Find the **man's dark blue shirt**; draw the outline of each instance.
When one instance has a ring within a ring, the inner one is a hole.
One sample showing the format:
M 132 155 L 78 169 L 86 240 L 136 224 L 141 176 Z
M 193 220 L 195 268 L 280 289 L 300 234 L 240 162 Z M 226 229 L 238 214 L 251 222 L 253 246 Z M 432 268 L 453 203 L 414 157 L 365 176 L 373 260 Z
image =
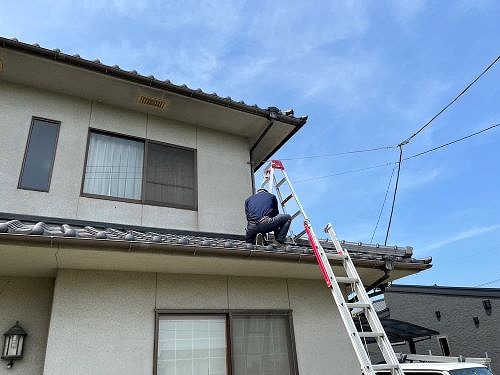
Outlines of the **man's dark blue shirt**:
M 260 221 L 264 216 L 273 217 L 279 213 L 278 209 L 278 205 L 276 197 L 272 194 L 266 191 L 260 191 L 245 200 L 245 210 L 246 216 L 248 221 Z

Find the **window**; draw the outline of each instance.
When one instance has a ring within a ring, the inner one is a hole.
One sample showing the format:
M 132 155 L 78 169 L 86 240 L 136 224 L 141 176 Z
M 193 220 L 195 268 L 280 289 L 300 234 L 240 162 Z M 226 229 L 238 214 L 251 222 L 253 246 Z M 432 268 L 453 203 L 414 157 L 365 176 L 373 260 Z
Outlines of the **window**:
M 201 374 L 224 375 L 228 374 L 239 375 L 288 375 L 297 374 L 290 312 L 243 312 L 231 311 L 226 313 L 190 314 L 181 314 L 165 312 L 157 312 L 156 375 L 194 375 Z
M 450 375 L 493 375 L 493 373 L 487 368 L 482 367 L 479 367 L 475 368 L 461 369 L 455 370 L 451 370 L 449 371 Z
M 191 209 L 196 209 L 197 204 L 196 183 L 196 155 L 195 150 L 160 143 L 142 139 L 130 138 L 92 130 L 89 135 L 87 155 L 82 191 L 82 195 L 87 196 L 129 201 Z
M 33 118 L 31 124 L 26 148 L 18 186 L 18 188 L 32 190 L 48 192 L 50 184 L 56 149 L 59 131 L 60 123 L 55 121 L 37 118 Z
M 448 343 L 447 337 L 443 336 L 439 337 L 438 338 L 438 339 L 441 349 L 443 357 L 444 356 L 450 356 L 450 349 Z

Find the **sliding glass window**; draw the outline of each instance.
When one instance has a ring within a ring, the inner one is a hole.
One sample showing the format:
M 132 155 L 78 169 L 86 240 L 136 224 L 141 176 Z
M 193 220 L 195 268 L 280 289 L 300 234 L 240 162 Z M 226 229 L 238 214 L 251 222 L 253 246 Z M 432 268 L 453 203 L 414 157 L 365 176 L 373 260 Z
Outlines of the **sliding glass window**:
M 92 197 L 143 203 L 147 204 L 192 209 L 196 209 L 197 205 L 196 178 L 196 154 L 195 150 L 152 141 L 116 135 L 104 132 L 92 130 L 89 135 L 85 171 L 82 191 L 82 195 Z
M 196 375 L 201 374 L 224 375 L 297 375 L 297 368 L 290 312 L 231 311 L 220 314 L 184 313 L 157 313 L 157 346 L 155 375 Z

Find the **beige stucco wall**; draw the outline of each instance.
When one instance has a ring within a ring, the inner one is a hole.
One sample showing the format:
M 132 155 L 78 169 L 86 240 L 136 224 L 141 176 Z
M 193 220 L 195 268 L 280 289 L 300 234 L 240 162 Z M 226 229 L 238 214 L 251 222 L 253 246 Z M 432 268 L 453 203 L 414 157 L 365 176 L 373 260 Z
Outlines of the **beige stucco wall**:
M 43 369 L 52 300 L 54 280 L 50 278 L 34 278 L 0 277 L 0 332 L 1 336 L 0 351 L 3 347 L 3 333 L 12 327 L 18 319 L 20 326 L 29 334 L 26 338 L 23 359 L 16 361 L 12 369 L 6 369 L 7 362 L 0 361 L 0 375 L 42 375 Z
M 355 360 L 339 316 L 334 307 L 328 290 L 321 281 L 314 281 L 212 276 L 94 271 L 60 270 L 56 282 L 44 374 L 48 375 L 79 374 L 109 375 L 118 374 L 151 375 L 153 366 L 154 308 L 174 309 L 292 309 L 299 370 L 300 375 L 312 375 L 331 372 L 333 368 L 340 374 L 357 373 Z
M 243 234 L 245 220 L 242 208 L 244 199 L 251 193 L 251 181 L 248 142 L 245 138 L 227 134 L 142 113 L 129 111 L 97 102 L 62 95 L 0 81 L 0 154 L 2 161 L 0 165 L 0 194 L 3 198 L 0 203 L 0 212 L 89 220 L 176 229 L 180 229 L 239 234 Z M 88 131 L 89 127 L 150 139 L 197 149 L 198 195 L 198 210 L 196 211 L 80 197 Z M 18 182 L 31 120 L 33 116 L 61 121 L 60 131 L 50 189 L 49 193 L 16 189 Z

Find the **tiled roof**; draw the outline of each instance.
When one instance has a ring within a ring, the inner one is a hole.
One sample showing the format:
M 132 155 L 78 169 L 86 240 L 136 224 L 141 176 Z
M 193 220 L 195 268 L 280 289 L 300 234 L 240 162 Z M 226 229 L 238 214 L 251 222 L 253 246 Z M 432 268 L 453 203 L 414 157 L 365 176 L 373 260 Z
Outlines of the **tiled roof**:
M 0 220 L 0 241 L 3 235 L 21 236 L 23 240 L 29 240 L 37 237 L 54 239 L 99 240 L 101 246 L 112 245 L 118 243 L 137 243 L 146 245 L 161 246 L 172 248 L 190 248 L 209 251 L 209 250 L 236 251 L 251 253 L 265 253 L 278 255 L 295 255 L 312 256 L 313 252 L 306 241 L 301 241 L 297 244 L 288 244 L 285 250 L 275 250 L 271 245 L 259 246 L 246 243 L 242 236 L 215 234 L 198 232 L 158 230 L 151 231 L 146 228 L 127 228 L 102 225 L 95 225 L 95 223 L 76 222 L 72 224 L 50 223 L 41 221 L 37 222 L 13 219 L 15 220 Z M 428 268 L 432 259 L 416 259 L 412 257 L 412 249 L 407 247 L 401 248 L 361 244 L 342 241 L 342 246 L 348 250 L 353 260 L 374 261 L 382 261 L 391 260 L 397 263 L 413 264 Z M 335 250 L 330 242 L 321 241 L 326 252 L 334 254 Z
M 173 83 L 169 80 L 162 80 L 157 78 L 152 75 L 147 76 L 139 74 L 136 70 L 128 71 L 122 69 L 117 65 L 112 66 L 103 64 L 97 59 L 92 61 L 82 58 L 79 54 L 71 55 L 66 54 L 57 49 L 51 50 L 40 46 L 39 44 L 29 44 L 18 41 L 16 38 L 9 39 L 9 38 L 0 37 L 0 47 L 13 49 L 36 55 L 43 58 L 49 58 L 67 64 L 73 65 L 104 74 L 124 79 L 136 83 L 143 84 L 193 98 L 261 116 L 278 120 L 292 125 L 301 126 L 307 121 L 307 116 L 299 117 L 295 117 L 293 110 L 282 111 L 278 108 L 274 107 L 262 108 L 254 104 L 248 104 L 243 101 L 237 101 L 229 97 L 223 97 L 214 92 L 208 93 L 199 88 L 193 89 L 184 84 L 179 85 Z

